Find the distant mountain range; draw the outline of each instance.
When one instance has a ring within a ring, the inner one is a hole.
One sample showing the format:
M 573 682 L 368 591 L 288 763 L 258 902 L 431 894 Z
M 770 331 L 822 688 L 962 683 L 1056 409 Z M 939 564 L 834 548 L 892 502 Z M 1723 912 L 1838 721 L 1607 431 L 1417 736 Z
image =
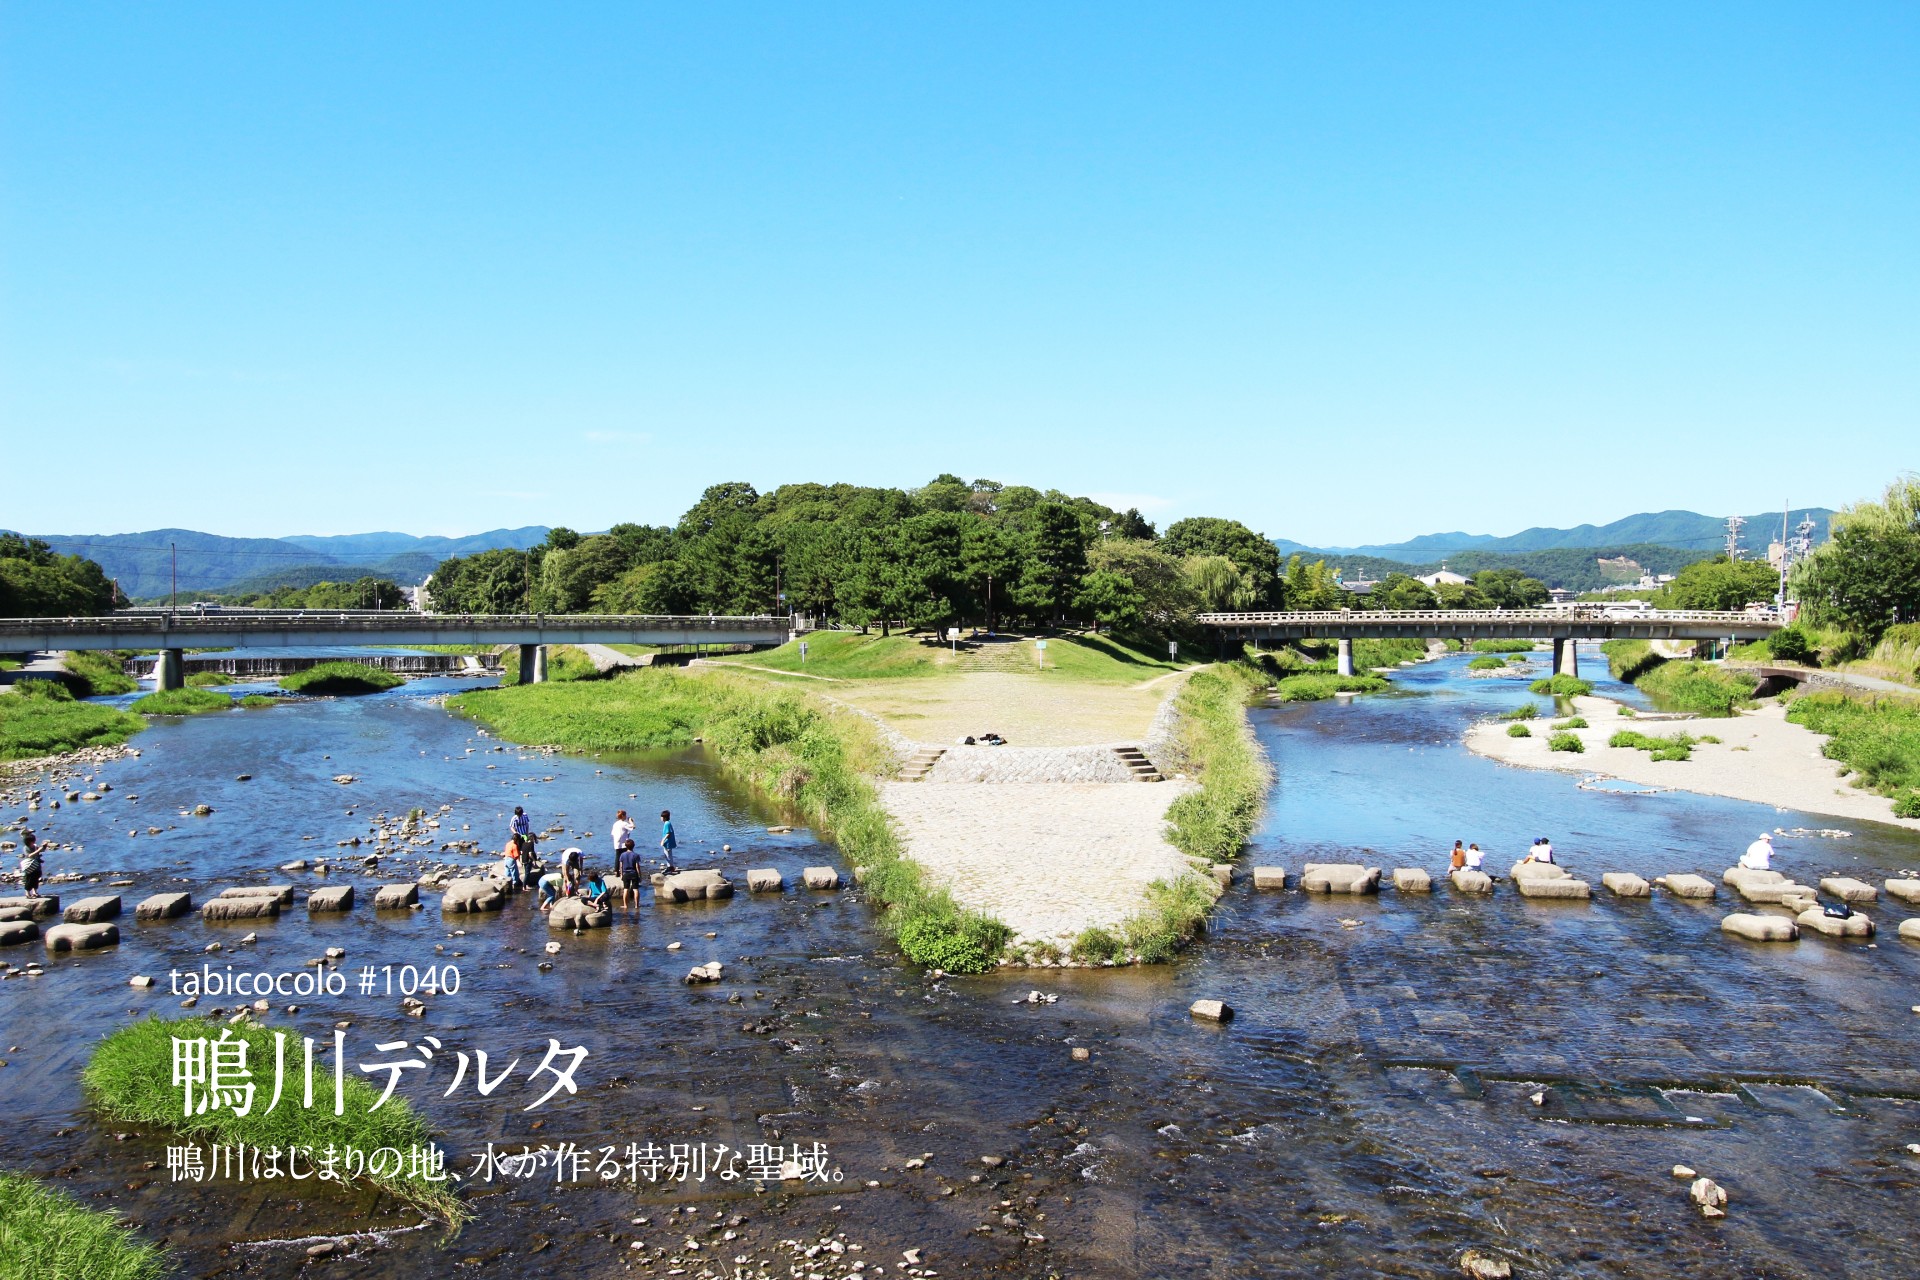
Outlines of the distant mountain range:
M 499 548 L 527 548 L 543 542 L 549 530 L 544 525 L 502 529 L 460 538 L 421 537 L 389 532 L 328 536 L 297 535 L 283 538 L 233 538 L 182 529 L 165 529 L 118 535 L 36 535 L 62 554 L 80 554 L 97 562 L 131 599 L 153 599 L 173 591 L 176 561 L 179 593 L 184 598 L 212 592 L 267 589 L 283 585 L 304 586 L 322 580 L 351 580 L 371 575 L 410 585 L 419 583 L 445 558 Z
M 1635 514 L 1605 525 L 1581 525 L 1570 528 L 1532 528 L 1507 536 L 1455 532 L 1427 534 L 1400 543 L 1342 547 L 1316 547 L 1283 539 L 1274 540 L 1283 554 L 1367 557 L 1422 565 L 1442 557 L 1465 552 L 1515 553 L 1575 549 L 1608 549 L 1647 544 L 1696 554 L 1689 558 L 1703 558 L 1722 549 L 1726 534 L 1726 519 L 1682 510 Z M 1763 558 L 1768 543 L 1779 538 L 1782 514 L 1777 512 L 1747 517 L 1742 540 L 1750 555 Z M 1790 528 L 1809 516 L 1816 523 L 1812 536 L 1816 545 L 1827 537 L 1830 508 L 1804 508 L 1791 511 Z

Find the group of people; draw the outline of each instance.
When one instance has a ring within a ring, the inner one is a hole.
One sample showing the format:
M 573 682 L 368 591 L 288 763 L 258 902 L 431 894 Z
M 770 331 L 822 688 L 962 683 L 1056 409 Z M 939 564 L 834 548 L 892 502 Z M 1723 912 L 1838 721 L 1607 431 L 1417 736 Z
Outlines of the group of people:
M 545 913 L 563 898 L 578 897 L 597 910 L 611 907 L 613 890 L 604 871 L 586 866 L 584 851 L 575 845 L 562 849 L 557 869 L 545 870 L 537 857 L 537 838 L 523 806 L 516 806 L 509 824 L 509 842 L 501 854 L 501 873 L 513 893 L 530 886 L 538 892 L 538 908 Z M 634 910 L 640 905 L 646 858 L 637 847 L 637 826 L 623 808 L 616 813 L 610 830 L 614 871 L 619 888 L 621 906 Z M 660 810 L 661 832 L 658 845 L 664 872 L 671 875 L 678 870 L 675 859 L 677 841 L 669 809 Z
M 1484 871 L 1485 854 L 1476 843 L 1463 845 L 1462 841 L 1456 840 L 1450 856 L 1449 872 L 1460 870 Z M 1523 862 L 1551 864 L 1555 863 L 1555 856 L 1550 840 L 1543 836 L 1534 840 Z

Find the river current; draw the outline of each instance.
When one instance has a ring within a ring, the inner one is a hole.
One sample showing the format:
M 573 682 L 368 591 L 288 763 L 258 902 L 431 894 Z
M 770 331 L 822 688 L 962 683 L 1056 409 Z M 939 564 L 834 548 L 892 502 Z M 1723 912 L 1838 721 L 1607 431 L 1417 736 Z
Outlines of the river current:
M 435 701 L 476 681 L 429 678 L 384 694 L 161 722 L 135 740 L 141 756 L 99 766 L 105 798 L 30 815 L 44 836 L 72 845 L 47 861 L 102 883 L 49 885 L 65 899 L 116 891 L 128 903 L 118 950 L 66 958 L 18 947 L 0 959 L 45 962 L 45 975 L 0 980 L 0 1166 L 31 1170 L 169 1240 L 182 1275 L 303 1275 L 310 1241 L 344 1234 L 356 1276 L 733 1273 L 735 1256 L 788 1273 L 780 1241 L 841 1233 L 861 1251 L 803 1267 L 899 1274 L 905 1248 L 942 1276 L 1450 1276 L 1468 1245 L 1505 1254 L 1521 1276 L 1911 1276 L 1920 1113 L 1920 948 L 1893 935 L 1903 908 L 1878 904 L 1879 945 L 1818 939 L 1761 947 L 1719 933 L 1730 899 L 1530 902 L 1512 894 L 1348 899 L 1230 889 L 1208 936 L 1173 965 L 1129 971 L 1034 970 L 935 982 L 890 949 L 857 889 L 643 909 L 600 933 L 552 936 L 523 897 L 495 916 L 373 913 L 372 885 L 412 877 L 412 856 L 363 876 L 353 847 L 376 815 L 449 806 L 436 837 L 498 847 L 514 803 L 599 858 L 613 810 L 674 811 L 684 864 L 786 871 L 840 859 L 806 832 L 768 834 L 789 816 L 719 777 L 697 751 L 613 759 L 505 749 Z M 272 1183 L 170 1182 L 165 1137 L 95 1119 L 77 1081 L 90 1044 L 130 1016 L 179 1012 L 165 975 L 205 965 L 295 971 L 329 945 L 346 948 L 344 968 L 458 965 L 462 987 L 409 1018 L 395 993 L 279 1001 L 267 1024 L 323 1038 L 345 1020 L 350 1063 L 377 1061 L 376 1042 L 439 1040 L 442 1056 L 400 1089 L 432 1122 L 463 1175 L 487 1144 L 824 1144 L 839 1180 L 796 1183 L 467 1181 L 476 1220 L 449 1244 L 387 1199 Z M 1525 699 L 1524 681 L 1470 678 L 1457 656 L 1403 671 L 1389 695 L 1254 710 L 1278 779 L 1244 867 L 1331 859 L 1442 870 L 1453 839 L 1478 840 L 1497 871 L 1545 834 L 1575 871 L 1720 872 L 1759 829 L 1852 834 L 1781 836 L 1779 864 L 1803 880 L 1920 867 L 1920 840 L 1905 832 L 1678 792 L 1621 795 L 1470 756 L 1458 743 L 1467 724 Z M 310 921 L 302 908 L 245 927 L 133 922 L 131 905 L 151 892 L 265 882 L 355 883 L 363 899 L 350 915 Z M 552 1039 L 589 1049 L 576 1093 L 528 1113 L 521 1078 Z M 501 1093 L 442 1096 L 460 1048 L 523 1064 Z M 1704 1221 L 1670 1171 L 1679 1162 L 1719 1180 L 1733 1197 L 1725 1220 Z M 1238 1016 L 1220 1027 L 1187 1016 L 1198 996 L 1225 998 Z M 293 858 L 334 862 L 331 877 L 274 870 Z M 717 958 L 723 981 L 689 987 L 687 969 Z M 480 864 L 433 848 L 420 861 Z

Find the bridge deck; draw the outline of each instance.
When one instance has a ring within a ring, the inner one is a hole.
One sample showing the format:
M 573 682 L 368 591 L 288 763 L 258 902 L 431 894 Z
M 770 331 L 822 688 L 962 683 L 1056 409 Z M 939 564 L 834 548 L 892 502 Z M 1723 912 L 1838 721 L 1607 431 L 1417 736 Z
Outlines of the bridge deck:
M 1604 611 L 1508 610 L 1479 611 L 1459 610 L 1404 611 L 1344 610 L 1336 611 L 1285 611 L 1201 614 L 1201 624 L 1246 639 L 1321 639 L 1423 637 L 1470 639 L 1482 638 L 1715 639 L 1731 637 L 1744 640 L 1763 638 L 1781 627 L 1779 621 L 1742 612 L 1698 611 L 1652 611 L 1640 614 L 1608 616 Z
M 129 613 L 103 617 L 0 619 L 0 651 L 213 647 L 244 648 L 327 646 L 490 645 L 516 644 L 775 645 L 788 639 L 789 621 L 773 617 L 597 615 L 478 615 L 354 612 L 224 612 L 216 613 Z

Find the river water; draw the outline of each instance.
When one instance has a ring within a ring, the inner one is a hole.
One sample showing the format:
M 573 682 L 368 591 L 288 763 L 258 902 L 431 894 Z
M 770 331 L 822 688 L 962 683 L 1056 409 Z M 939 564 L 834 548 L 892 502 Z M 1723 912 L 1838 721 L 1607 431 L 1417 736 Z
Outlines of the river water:
M 0 981 L 0 1167 L 31 1169 L 172 1243 L 182 1275 L 304 1275 L 311 1238 L 357 1233 L 340 1264 L 364 1276 L 733 1274 L 734 1257 L 788 1275 L 786 1241 L 838 1233 L 861 1250 L 805 1262 L 799 1274 L 900 1274 L 904 1248 L 942 1276 L 1450 1276 L 1467 1245 L 1506 1254 L 1522 1276 L 1911 1276 L 1920 1132 L 1920 949 L 1893 936 L 1903 910 L 1882 904 L 1879 946 L 1815 939 L 1764 948 L 1719 933 L 1729 903 L 1428 897 L 1341 900 L 1231 889 L 1209 936 L 1174 965 L 1131 971 L 1035 971 L 935 982 L 890 950 L 857 889 L 644 909 L 545 955 L 549 932 L 523 898 L 497 916 L 372 913 L 371 885 L 414 873 L 407 857 L 366 878 L 338 841 L 365 834 L 374 815 L 450 805 L 437 836 L 498 846 L 513 803 L 599 855 L 613 808 L 674 811 L 686 865 L 799 869 L 839 858 L 805 832 L 768 834 L 786 815 L 719 778 L 696 752 L 613 759 L 504 750 L 434 700 L 479 682 L 431 678 L 388 693 L 158 723 L 135 741 L 142 755 L 99 767 L 106 798 L 31 815 L 42 834 L 83 847 L 48 862 L 128 887 L 52 886 L 66 898 L 119 891 L 129 904 L 117 951 L 47 960 L 45 976 Z M 132 1015 L 177 1012 L 164 975 L 208 964 L 293 970 L 333 945 L 358 966 L 457 964 L 462 988 L 407 1018 L 396 994 L 309 999 L 267 1023 L 323 1038 L 346 1020 L 350 1063 L 381 1061 L 376 1042 L 439 1040 L 443 1053 L 400 1088 L 441 1132 L 453 1167 L 468 1175 L 485 1144 L 824 1144 L 841 1180 L 756 1189 L 751 1182 L 466 1184 L 477 1219 L 449 1244 L 386 1199 L 270 1184 L 171 1184 L 164 1137 L 95 1120 L 76 1081 L 90 1043 Z M 1623 796 L 1472 757 L 1457 744 L 1467 723 L 1525 699 L 1524 681 L 1471 679 L 1452 657 L 1403 672 L 1392 695 L 1255 710 L 1254 725 L 1279 777 L 1245 866 L 1329 859 L 1442 869 L 1453 838 L 1478 840 L 1498 870 L 1543 833 L 1576 871 L 1719 872 L 1759 829 L 1814 830 L 1849 824 L 1681 792 Z M 356 883 L 366 896 L 350 916 L 311 923 L 300 909 L 250 928 L 131 921 L 131 904 L 152 891 L 269 882 Z M 1781 864 L 1802 879 L 1920 867 L 1920 840 L 1895 829 L 1854 825 L 1852 837 L 1782 837 Z M 552 1038 L 588 1049 L 577 1092 L 528 1113 L 524 1076 Z M 491 1099 L 452 1082 L 451 1053 L 479 1049 L 522 1066 Z M 1677 1162 L 1718 1179 L 1734 1198 L 1724 1221 L 1703 1221 L 1668 1170 Z M 1239 1016 L 1219 1027 L 1186 1015 L 1198 996 L 1226 998 Z M 298 857 L 338 860 L 331 878 L 273 870 Z M 687 986 L 686 969 L 711 958 L 727 966 L 720 984 Z M 147 992 L 126 985 L 134 972 L 163 977 Z

